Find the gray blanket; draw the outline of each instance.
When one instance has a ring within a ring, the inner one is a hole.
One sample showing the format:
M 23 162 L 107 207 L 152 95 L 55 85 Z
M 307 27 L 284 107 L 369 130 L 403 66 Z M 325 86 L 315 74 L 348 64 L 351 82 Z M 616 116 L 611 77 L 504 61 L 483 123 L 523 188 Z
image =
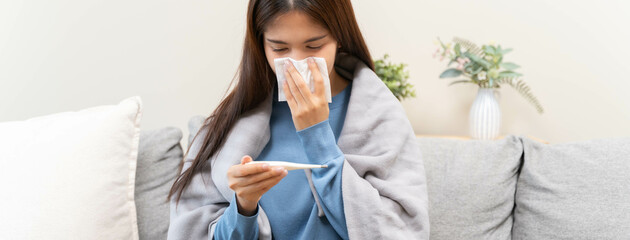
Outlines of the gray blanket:
M 345 215 L 350 239 L 429 239 L 428 201 L 424 166 L 414 133 L 402 106 L 378 76 L 356 57 L 340 53 L 336 59 L 335 68 L 340 75 L 353 81 L 346 118 L 337 144 L 345 156 L 342 173 L 342 192 Z M 250 155 L 255 160 L 270 139 L 269 121 L 271 116 L 272 98 L 277 96 L 270 96 L 267 100 L 238 120 L 228 137 L 221 151 L 211 157 L 211 168 L 205 168 L 201 174 L 197 174 L 189 186 L 184 192 L 176 209 L 174 196 L 170 204 L 171 211 L 168 239 L 212 239 L 216 224 L 227 207 L 234 193 L 228 186 L 226 172 L 229 167 L 240 163 L 240 159 L 245 155 Z M 271 228 L 263 208 L 259 208 L 258 222 L 260 239 L 271 239 Z M 183 169 L 187 169 L 198 152 L 201 139 L 207 134 L 207 130 L 201 129 L 186 158 Z

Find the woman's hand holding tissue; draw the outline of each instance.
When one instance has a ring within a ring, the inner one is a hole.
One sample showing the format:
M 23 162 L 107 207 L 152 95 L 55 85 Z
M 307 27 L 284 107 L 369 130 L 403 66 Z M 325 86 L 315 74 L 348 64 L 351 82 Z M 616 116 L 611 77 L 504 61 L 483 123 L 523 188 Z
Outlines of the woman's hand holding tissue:
M 309 68 L 312 73 L 315 87 L 314 93 L 311 93 L 309 88 L 291 62 L 287 60 L 285 63 L 287 67 L 285 73 L 287 81 L 282 86 L 285 93 L 288 104 L 290 108 L 294 124 L 297 131 L 304 129 L 328 119 L 329 115 L 329 108 L 324 89 L 324 81 L 316 63 L 310 56 L 307 61 Z
M 286 169 L 282 167 L 271 167 L 267 164 L 246 164 L 253 161 L 250 156 L 245 156 L 241 159 L 241 163 L 230 167 L 227 173 L 229 187 L 235 192 L 237 205 L 239 213 L 246 216 L 251 216 L 255 214 L 257 209 L 258 203 L 264 193 L 274 186 L 284 177 L 288 174 Z

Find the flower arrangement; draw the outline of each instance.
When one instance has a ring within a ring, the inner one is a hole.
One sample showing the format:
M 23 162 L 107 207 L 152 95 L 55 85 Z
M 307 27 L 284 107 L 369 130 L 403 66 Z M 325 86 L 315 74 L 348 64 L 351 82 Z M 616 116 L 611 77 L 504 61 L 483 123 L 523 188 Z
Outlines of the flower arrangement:
M 385 54 L 383 58 L 374 61 L 375 72 L 378 76 L 387 86 L 392 92 L 399 101 L 405 98 L 412 97 L 416 97 L 414 88 L 413 90 L 413 85 L 406 81 L 409 77 L 409 73 L 405 70 L 406 64 L 403 63 L 399 64 L 394 64 L 388 61 L 389 55 Z
M 448 78 L 463 77 L 464 79 L 453 81 L 449 85 L 461 83 L 470 83 L 478 85 L 481 88 L 500 88 L 500 84 L 506 84 L 511 86 L 533 105 L 541 115 L 544 111 L 541 105 L 534 95 L 530 92 L 530 88 L 526 84 L 521 78 L 522 74 L 515 72 L 520 66 L 514 63 L 503 61 L 503 55 L 513 51 L 510 48 L 504 49 L 499 45 L 492 43 L 479 47 L 475 44 L 465 39 L 455 37 L 452 43 L 444 43 L 438 38 L 437 44 L 440 45 L 433 55 L 434 58 L 440 57 L 440 61 L 448 59 L 447 69 L 440 76 L 440 78 Z M 450 67 L 455 63 L 455 67 Z

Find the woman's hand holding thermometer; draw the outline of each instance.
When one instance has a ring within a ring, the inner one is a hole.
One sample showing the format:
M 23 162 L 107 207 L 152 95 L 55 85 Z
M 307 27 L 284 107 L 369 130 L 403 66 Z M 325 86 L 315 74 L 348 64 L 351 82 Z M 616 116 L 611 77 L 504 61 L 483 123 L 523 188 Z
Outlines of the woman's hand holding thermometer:
M 258 202 L 263 194 L 267 192 L 270 188 L 274 186 L 284 177 L 288 174 L 287 169 L 281 166 L 273 166 L 269 164 L 247 164 L 254 161 L 250 156 L 245 156 L 241 159 L 241 163 L 230 167 L 227 173 L 229 187 L 235 191 L 238 208 L 239 213 L 246 216 L 253 216 L 256 212 Z

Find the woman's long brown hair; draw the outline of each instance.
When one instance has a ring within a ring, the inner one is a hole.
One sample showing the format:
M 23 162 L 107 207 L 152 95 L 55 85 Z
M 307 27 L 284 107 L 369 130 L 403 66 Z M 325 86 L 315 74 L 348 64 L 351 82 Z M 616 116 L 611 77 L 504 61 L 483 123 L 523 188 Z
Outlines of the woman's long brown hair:
M 192 165 L 178 176 L 170 190 L 168 197 L 168 202 L 175 193 L 178 203 L 185 188 L 190 184 L 194 175 L 200 172 L 208 160 L 221 148 L 234 124 L 244 113 L 255 108 L 272 93 L 277 81 L 274 73 L 266 60 L 263 43 L 263 35 L 265 28 L 275 17 L 293 10 L 301 11 L 329 30 L 331 34 L 339 43 L 341 47 L 338 51 L 347 53 L 360 59 L 369 67 L 374 70 L 372 59 L 358 26 L 350 0 L 250 0 L 247 15 L 247 27 L 242 58 L 237 74 L 233 80 L 238 79 L 237 85 L 221 102 L 209 117 L 205 119 L 198 133 L 204 128 L 208 130 L 199 152 L 195 157 Z M 183 160 L 178 171 L 181 172 L 183 165 Z M 186 155 L 191 150 L 189 145 Z

